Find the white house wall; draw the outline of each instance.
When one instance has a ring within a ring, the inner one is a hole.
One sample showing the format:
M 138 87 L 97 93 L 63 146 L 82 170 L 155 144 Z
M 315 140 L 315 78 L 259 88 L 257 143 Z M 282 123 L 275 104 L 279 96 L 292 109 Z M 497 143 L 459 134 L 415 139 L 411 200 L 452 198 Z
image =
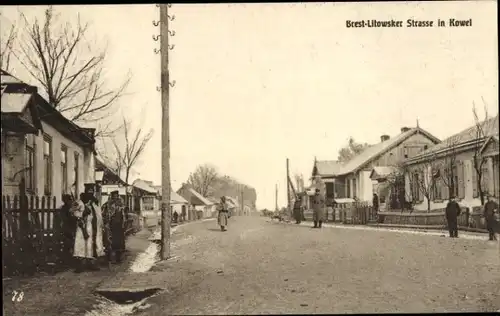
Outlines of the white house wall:
M 479 197 L 473 197 L 473 173 L 476 172 L 473 166 L 472 152 L 467 152 L 459 153 L 456 157 L 456 161 L 463 161 L 464 171 L 463 181 L 464 189 L 464 198 L 458 200 L 461 205 L 469 207 L 480 206 L 481 204 Z M 489 167 L 488 177 L 490 180 L 487 184 L 488 188 L 484 188 L 493 193 L 493 179 L 494 175 L 493 168 L 493 162 L 490 157 L 485 164 Z M 439 200 L 435 201 L 431 201 L 430 205 L 431 209 L 440 209 L 446 207 L 447 201 L 442 201 Z M 414 209 L 419 210 L 427 210 L 427 198 L 423 197 L 423 202 L 414 205 Z M 408 174 L 405 178 L 405 186 L 407 189 L 411 186 Z M 410 170 L 415 170 L 415 166 L 409 166 Z M 498 191 L 495 195 L 499 195 Z M 498 157 L 494 159 L 498 159 Z
M 358 198 L 362 201 L 371 201 L 373 196 L 373 182 L 370 178 L 370 171 L 361 171 L 358 173 L 358 177 L 357 194 Z
M 61 144 L 67 146 L 67 162 L 68 190 L 72 190 L 71 186 L 75 182 L 73 168 L 74 170 L 74 152 L 78 153 L 79 159 L 78 178 L 78 193 L 84 192 L 84 183 L 94 183 L 94 155 L 90 149 L 83 148 L 62 135 L 54 128 L 50 125 L 42 121 L 42 125 L 44 133 L 51 137 L 52 145 L 52 182 L 51 195 L 56 197 L 57 201 L 61 201 L 61 197 L 63 192 L 62 184 L 61 161 Z M 45 182 L 44 173 L 44 162 L 43 157 L 44 137 L 42 133 L 38 135 L 28 135 L 28 142 L 36 143 L 35 156 L 35 195 L 43 196 L 44 182 Z

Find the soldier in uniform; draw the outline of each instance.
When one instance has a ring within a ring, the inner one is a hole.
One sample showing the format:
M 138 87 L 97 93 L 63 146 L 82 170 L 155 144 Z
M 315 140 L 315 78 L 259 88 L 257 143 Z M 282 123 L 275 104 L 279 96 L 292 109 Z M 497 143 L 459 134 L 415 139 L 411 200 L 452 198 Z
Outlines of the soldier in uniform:
M 323 222 L 325 217 L 324 203 L 324 199 L 320 193 L 320 189 L 316 188 L 312 201 L 314 227 L 312 228 L 321 228 Z
M 111 192 L 110 200 L 104 204 L 102 208 L 104 227 L 104 240 L 108 262 L 111 262 L 112 255 L 115 254 L 115 261 L 119 263 L 122 261 L 122 256 L 125 250 L 125 209 L 124 201 L 119 197 L 119 191 L 116 190 Z

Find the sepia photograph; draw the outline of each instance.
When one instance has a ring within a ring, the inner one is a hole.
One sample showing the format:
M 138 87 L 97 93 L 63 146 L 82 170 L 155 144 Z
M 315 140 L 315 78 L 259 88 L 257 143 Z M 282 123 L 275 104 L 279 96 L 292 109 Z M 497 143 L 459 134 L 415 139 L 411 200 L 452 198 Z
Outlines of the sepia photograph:
M 9 316 L 81 316 L 442 313 L 500 313 L 500 176 L 498 80 L 498 1 L 477 1 L 284 2 L 266 3 L 140 3 L 116 4 L 0 5 L 0 42 L 3 314 Z

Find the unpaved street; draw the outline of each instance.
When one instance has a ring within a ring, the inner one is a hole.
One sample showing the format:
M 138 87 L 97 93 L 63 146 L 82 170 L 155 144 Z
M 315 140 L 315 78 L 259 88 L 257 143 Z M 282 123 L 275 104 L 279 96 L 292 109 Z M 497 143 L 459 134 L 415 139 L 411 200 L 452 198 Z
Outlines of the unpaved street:
M 317 230 L 292 224 L 272 223 L 265 217 L 232 217 L 228 232 L 221 232 L 214 221 L 199 222 L 179 228 L 174 237 L 173 250 L 174 259 L 158 264 L 153 270 L 163 271 L 167 291 L 149 300 L 151 307 L 143 311 L 143 315 L 215 314 L 311 313 L 354 313 L 476 311 L 494 311 L 500 309 L 500 256 L 498 245 L 481 240 L 459 239 L 371 230 L 356 230 L 332 228 Z

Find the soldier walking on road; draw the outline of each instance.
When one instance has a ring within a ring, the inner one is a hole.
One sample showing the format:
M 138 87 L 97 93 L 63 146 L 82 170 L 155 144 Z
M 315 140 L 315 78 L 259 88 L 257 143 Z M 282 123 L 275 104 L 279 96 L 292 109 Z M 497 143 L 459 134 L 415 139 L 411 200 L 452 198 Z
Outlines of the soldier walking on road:
M 324 200 L 320 193 L 320 189 L 317 188 L 315 191 L 315 195 L 313 197 L 313 215 L 314 227 L 312 228 L 321 228 L 323 222 L 325 217 L 324 204 Z
M 495 213 L 499 211 L 499 206 L 497 202 L 495 202 L 491 196 L 487 196 L 488 201 L 485 203 L 484 208 L 484 215 L 488 232 L 489 232 L 489 240 L 497 240 L 495 233 L 496 232 L 494 231 L 499 232 L 500 226 L 499 228 L 500 224 L 495 218 Z
M 221 231 L 225 231 L 227 230 L 226 228 L 228 224 L 228 206 L 226 202 L 226 200 L 224 196 L 222 196 L 220 200 L 220 203 L 218 215 L 218 223 L 221 228 Z
M 449 201 L 446 207 L 446 211 L 445 212 L 449 230 L 450 238 L 457 238 L 458 236 L 458 224 L 457 219 L 461 212 L 459 204 L 456 201 L 454 196 L 451 196 Z

